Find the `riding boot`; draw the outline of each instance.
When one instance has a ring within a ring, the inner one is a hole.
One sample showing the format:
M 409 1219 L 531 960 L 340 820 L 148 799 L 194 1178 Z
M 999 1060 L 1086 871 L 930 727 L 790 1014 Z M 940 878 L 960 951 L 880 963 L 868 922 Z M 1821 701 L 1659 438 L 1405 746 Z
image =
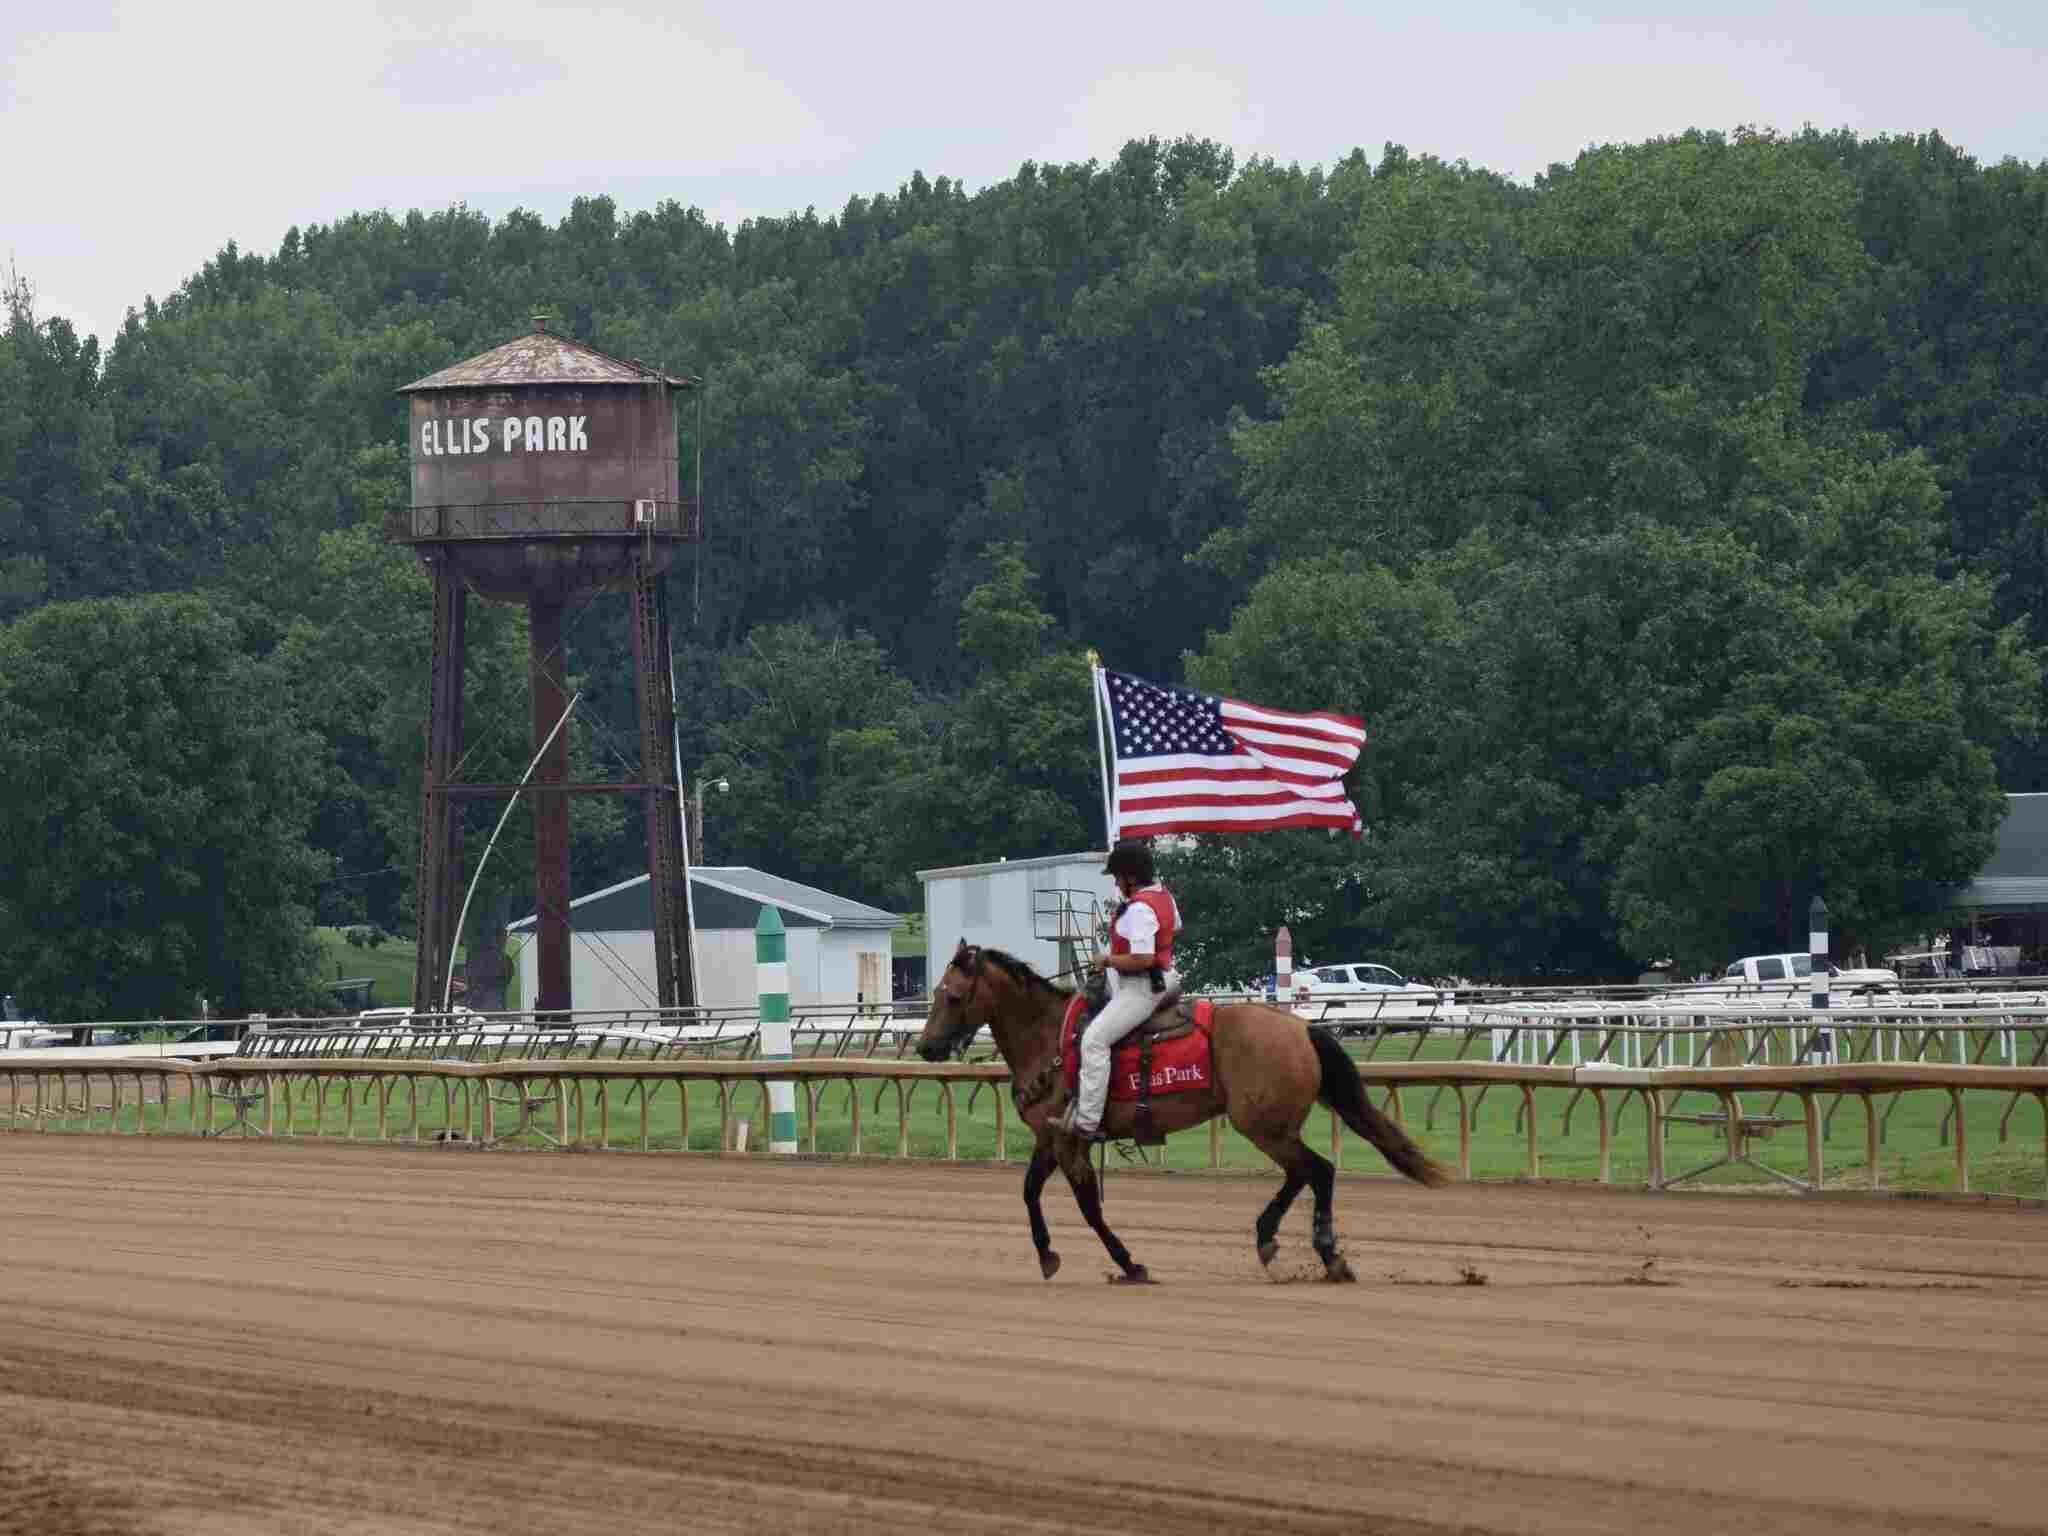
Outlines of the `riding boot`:
M 1080 1137 L 1085 1140 L 1095 1141 L 1104 1139 L 1099 1127 L 1082 1130 L 1075 1124 L 1079 1106 L 1079 1101 L 1077 1096 L 1070 1099 L 1066 1105 L 1046 1122 L 1047 1128 L 1058 1133 Z

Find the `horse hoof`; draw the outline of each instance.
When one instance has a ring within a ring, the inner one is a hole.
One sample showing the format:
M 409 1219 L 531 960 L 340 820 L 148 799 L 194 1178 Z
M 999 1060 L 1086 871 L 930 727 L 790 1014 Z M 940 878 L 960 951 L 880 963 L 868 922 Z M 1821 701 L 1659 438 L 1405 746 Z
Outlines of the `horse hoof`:
M 1357 1276 L 1348 1262 L 1340 1253 L 1326 1258 L 1326 1281 L 1333 1283 L 1356 1283 Z
M 1258 1243 L 1257 1248 L 1257 1255 L 1262 1265 L 1268 1268 L 1279 1252 L 1277 1241 L 1268 1240 Z
M 1040 1253 L 1040 1262 L 1042 1277 L 1047 1280 L 1052 1279 L 1058 1272 L 1061 1266 L 1061 1261 L 1057 1252 L 1048 1248 Z
M 1146 1267 L 1141 1265 L 1133 1265 L 1124 1275 L 1109 1277 L 1112 1284 L 1131 1285 L 1149 1285 L 1156 1284 Z

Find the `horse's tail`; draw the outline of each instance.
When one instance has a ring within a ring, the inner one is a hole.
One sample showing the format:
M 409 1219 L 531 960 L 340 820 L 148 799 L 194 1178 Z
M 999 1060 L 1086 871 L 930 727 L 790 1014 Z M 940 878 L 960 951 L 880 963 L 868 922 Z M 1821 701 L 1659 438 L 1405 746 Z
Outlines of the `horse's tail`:
M 1356 1066 L 1332 1033 L 1312 1026 L 1306 1031 L 1319 1059 L 1321 1070 L 1320 1100 L 1331 1108 L 1352 1131 L 1369 1141 L 1399 1173 L 1426 1186 L 1439 1187 L 1452 1181 L 1449 1171 L 1427 1155 L 1401 1127 L 1371 1105 Z

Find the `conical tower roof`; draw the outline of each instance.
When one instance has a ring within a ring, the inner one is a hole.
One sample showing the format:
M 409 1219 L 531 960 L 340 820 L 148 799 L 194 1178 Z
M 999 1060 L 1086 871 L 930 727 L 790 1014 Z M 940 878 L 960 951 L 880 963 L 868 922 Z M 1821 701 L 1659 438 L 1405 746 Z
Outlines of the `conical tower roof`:
M 537 317 L 534 331 L 481 354 L 438 371 L 400 388 L 398 393 L 461 389 L 484 389 L 522 386 L 631 384 L 636 385 L 663 382 L 675 387 L 693 387 L 697 380 L 673 375 L 639 362 L 617 359 L 571 338 L 546 331 L 544 318 Z

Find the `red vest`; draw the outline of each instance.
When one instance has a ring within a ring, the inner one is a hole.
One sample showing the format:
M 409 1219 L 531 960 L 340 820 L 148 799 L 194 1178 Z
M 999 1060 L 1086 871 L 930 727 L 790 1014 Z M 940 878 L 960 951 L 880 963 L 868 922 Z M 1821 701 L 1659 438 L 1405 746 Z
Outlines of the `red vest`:
M 1139 890 L 1126 904 L 1141 903 L 1150 908 L 1159 922 L 1153 946 L 1154 965 L 1162 971 L 1173 968 L 1173 945 L 1176 929 L 1176 905 L 1170 894 L 1162 887 L 1150 887 Z M 1110 939 L 1110 955 L 1121 955 L 1133 952 L 1130 941 L 1117 931 L 1113 922 Z M 1119 917 L 1124 909 L 1119 907 Z

